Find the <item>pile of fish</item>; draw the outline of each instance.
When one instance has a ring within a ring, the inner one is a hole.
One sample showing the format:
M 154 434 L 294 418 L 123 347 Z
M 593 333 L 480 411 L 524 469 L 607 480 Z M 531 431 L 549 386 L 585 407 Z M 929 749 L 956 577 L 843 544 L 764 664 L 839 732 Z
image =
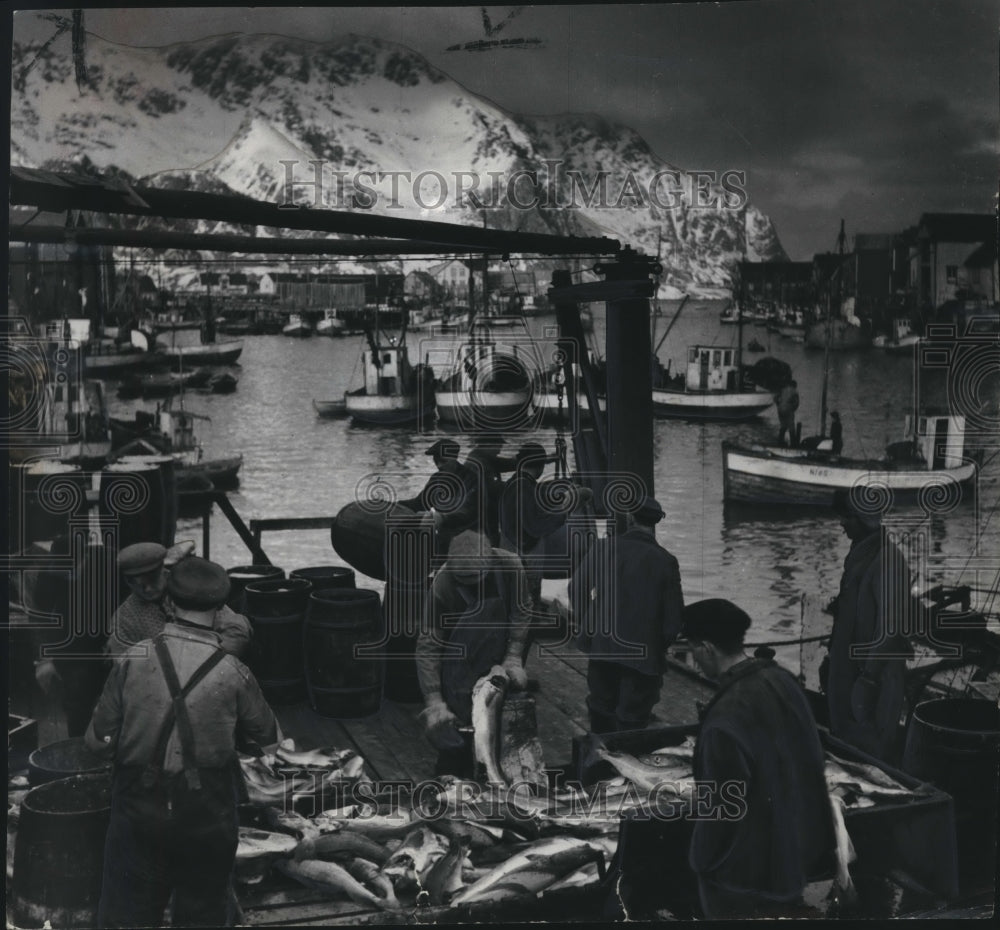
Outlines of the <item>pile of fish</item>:
M 443 817 L 425 819 L 422 809 L 401 807 L 392 813 L 380 814 L 373 807 L 332 809 L 312 818 L 267 807 L 265 811 L 271 831 L 240 828 L 237 876 L 241 881 L 258 881 L 270 867 L 301 884 L 332 897 L 346 898 L 359 904 L 389 910 L 502 901 L 558 888 L 587 885 L 601 876 L 617 845 L 617 823 L 609 830 L 594 829 L 589 836 L 549 835 L 556 827 L 532 816 L 522 825 L 512 814 L 491 818 L 491 822 Z
M 241 755 L 239 759 L 249 801 L 253 804 L 286 808 L 303 799 L 320 797 L 349 789 L 361 781 L 370 781 L 364 770 L 364 760 L 355 751 L 330 748 L 305 751 L 297 750 L 293 739 L 284 739 L 272 753 L 255 757 Z
M 825 769 L 827 786 L 831 796 L 838 797 L 845 808 L 865 808 L 887 803 L 903 803 L 930 794 L 933 789 L 925 785 L 914 788 L 909 788 L 901 784 L 880 768 L 869 764 L 846 760 L 827 751 Z

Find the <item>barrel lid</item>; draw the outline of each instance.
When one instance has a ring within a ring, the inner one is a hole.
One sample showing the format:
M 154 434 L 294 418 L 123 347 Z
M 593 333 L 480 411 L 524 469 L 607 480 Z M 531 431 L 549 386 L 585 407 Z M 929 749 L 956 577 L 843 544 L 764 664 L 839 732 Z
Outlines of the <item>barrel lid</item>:
M 97 773 L 78 774 L 44 783 L 30 790 L 22 799 L 22 817 L 25 812 L 55 816 L 71 816 L 91 812 L 110 811 L 112 779 L 111 773 L 108 769 Z
M 27 470 L 27 473 L 33 475 L 77 473 L 82 471 L 79 465 L 67 464 L 57 460 L 42 460 L 31 463 Z

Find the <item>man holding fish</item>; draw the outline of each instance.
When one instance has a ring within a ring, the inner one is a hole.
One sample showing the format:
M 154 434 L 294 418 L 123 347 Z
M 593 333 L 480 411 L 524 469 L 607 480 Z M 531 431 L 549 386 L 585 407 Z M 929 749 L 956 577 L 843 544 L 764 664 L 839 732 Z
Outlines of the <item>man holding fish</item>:
M 662 686 L 666 650 L 680 630 L 683 602 L 678 562 L 674 556 L 656 542 L 655 526 L 665 515 L 657 500 L 647 497 L 627 515 L 627 529 L 624 535 L 599 539 L 583 559 L 571 578 L 569 591 L 578 648 L 588 656 L 588 705 L 592 733 L 604 733 L 645 728 L 649 723 Z
M 807 883 L 832 877 L 836 864 L 837 839 L 824 771 L 824 753 L 805 693 L 793 676 L 769 658 L 750 658 L 744 650 L 744 636 L 751 623 L 750 616 L 726 599 L 709 599 L 692 604 L 684 610 L 684 633 L 700 670 L 718 682 L 718 690 L 704 711 L 694 754 L 694 782 L 687 787 L 700 814 L 694 822 L 689 862 L 697 877 L 703 915 L 709 919 L 820 916 L 802 903 Z M 744 807 L 739 817 L 727 812 L 734 788 L 742 791 Z
M 416 656 L 418 677 L 425 704 L 422 716 L 428 737 L 439 753 L 436 774 L 472 776 L 471 740 L 457 728 L 472 723 L 472 691 L 477 682 L 494 666 L 501 666 L 513 689 L 523 689 L 528 685 L 522 657 L 530 620 L 527 608 L 530 603 L 523 565 L 516 554 L 491 546 L 484 534 L 466 529 L 452 540 L 447 561 L 433 580 L 425 614 L 429 621 L 417 637 Z
M 224 652 L 212 624 L 231 587 L 223 567 L 194 556 L 182 560 L 170 574 L 166 588 L 176 612 L 159 634 L 130 648 L 113 667 L 86 734 L 87 747 L 114 760 L 111 813 L 105 848 L 104 877 L 97 921 L 104 927 L 160 926 L 172 894 L 172 926 L 223 926 L 230 918 L 230 882 L 237 846 L 237 739 L 265 746 L 278 742 L 277 722 L 252 674 L 238 659 Z

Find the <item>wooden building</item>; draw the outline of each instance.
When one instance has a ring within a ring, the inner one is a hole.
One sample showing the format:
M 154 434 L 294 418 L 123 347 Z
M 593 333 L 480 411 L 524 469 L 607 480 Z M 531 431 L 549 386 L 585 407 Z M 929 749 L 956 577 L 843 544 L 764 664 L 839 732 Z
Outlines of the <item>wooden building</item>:
M 991 214 L 949 213 L 924 213 L 918 223 L 915 242 L 909 250 L 909 285 L 921 307 L 935 308 L 949 300 L 971 295 L 997 300 L 997 217 Z

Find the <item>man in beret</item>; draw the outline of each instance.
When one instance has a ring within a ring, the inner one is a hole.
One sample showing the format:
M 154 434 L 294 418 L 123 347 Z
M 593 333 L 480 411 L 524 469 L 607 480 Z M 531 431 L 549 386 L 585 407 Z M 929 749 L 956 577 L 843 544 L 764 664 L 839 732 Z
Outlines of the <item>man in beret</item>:
M 159 634 L 128 649 L 112 669 L 85 736 L 89 748 L 114 760 L 111 815 L 105 847 L 104 874 L 98 918 L 101 927 L 162 927 L 165 907 L 173 894 L 172 926 L 225 926 L 229 920 L 230 882 L 237 844 L 237 743 L 269 747 L 280 739 L 276 720 L 252 674 L 237 658 L 223 651 L 213 623 L 230 590 L 226 571 L 214 563 L 192 556 L 177 563 L 166 584 L 176 610 Z
M 172 569 L 191 554 L 195 545 L 190 542 L 179 543 L 168 550 L 155 541 L 129 545 L 119 552 L 117 563 L 130 593 L 112 617 L 111 632 L 104 649 L 113 658 L 121 656 L 130 646 L 152 637 L 161 632 L 171 613 L 171 603 L 167 597 L 168 579 Z M 214 628 L 220 634 L 223 650 L 242 658 L 246 656 L 251 636 L 251 627 L 246 619 L 223 604 L 215 613 Z
M 904 631 L 915 628 L 909 612 L 915 608 L 910 597 L 911 578 L 904 555 L 882 531 L 881 513 L 861 506 L 854 496 L 860 492 L 836 491 L 833 506 L 851 543 L 835 603 L 824 689 L 827 695 L 831 733 L 875 757 L 893 763 L 899 754 L 899 730 L 905 695 L 906 659 L 912 651 Z
M 704 674 L 718 682 L 718 690 L 704 711 L 694 753 L 695 784 L 714 786 L 707 797 L 700 793 L 688 860 L 698 879 L 700 903 L 707 920 L 805 916 L 820 916 L 804 906 L 803 893 L 809 881 L 829 879 L 836 866 L 836 839 L 824 771 L 824 753 L 805 693 L 794 677 L 769 658 L 751 658 L 745 653 L 744 636 L 751 624 L 750 616 L 728 600 L 710 599 L 687 606 L 683 616 L 683 631 L 695 660 Z
M 456 728 L 471 723 L 471 688 L 495 665 L 503 665 L 513 689 L 523 690 L 528 684 L 522 660 L 529 622 L 527 589 L 523 567 L 516 554 L 491 546 L 483 534 L 467 529 L 451 540 L 448 559 L 433 580 L 425 614 L 429 622 L 418 633 L 416 649 L 417 674 L 425 705 L 422 717 L 428 737 L 439 753 L 435 775 L 451 774 L 460 777 L 472 777 L 471 744 Z
M 683 601 L 678 560 L 656 542 L 655 525 L 665 515 L 658 501 L 648 496 L 628 513 L 626 533 L 597 540 L 577 567 L 570 580 L 569 594 L 578 648 L 590 656 L 588 664 L 588 705 L 592 733 L 602 733 L 645 728 L 652 718 L 652 709 L 659 699 L 666 651 L 680 630 Z

